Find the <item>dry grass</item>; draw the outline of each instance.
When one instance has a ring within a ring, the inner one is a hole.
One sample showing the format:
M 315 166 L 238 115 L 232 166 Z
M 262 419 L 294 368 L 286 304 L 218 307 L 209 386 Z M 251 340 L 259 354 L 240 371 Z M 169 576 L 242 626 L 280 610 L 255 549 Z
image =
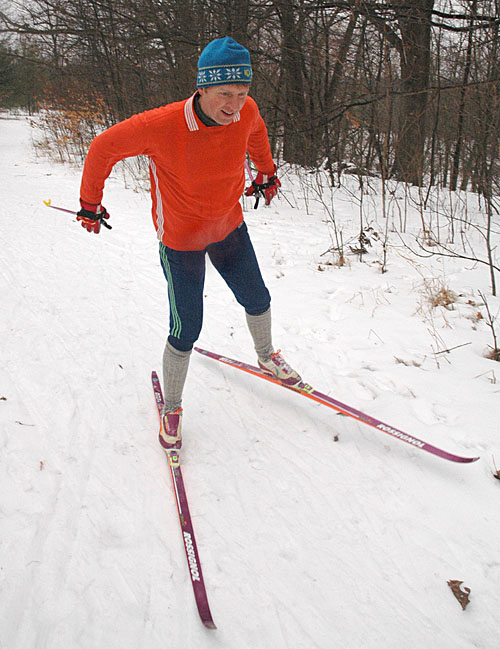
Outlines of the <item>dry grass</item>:
M 490 347 L 488 351 L 484 354 L 485 358 L 499 362 L 500 362 L 500 349 L 496 348 Z
M 430 305 L 431 307 L 435 308 L 440 306 L 452 311 L 458 298 L 458 295 L 452 290 L 440 279 L 426 279 L 424 282 L 424 292 L 426 300 Z
M 91 142 L 95 136 L 106 124 L 106 108 L 103 100 L 79 90 L 64 94 L 47 91 L 44 95 L 44 99 L 38 119 L 32 121 L 32 126 L 39 132 L 34 143 L 37 150 L 60 162 L 73 162 L 80 163 L 84 160 Z

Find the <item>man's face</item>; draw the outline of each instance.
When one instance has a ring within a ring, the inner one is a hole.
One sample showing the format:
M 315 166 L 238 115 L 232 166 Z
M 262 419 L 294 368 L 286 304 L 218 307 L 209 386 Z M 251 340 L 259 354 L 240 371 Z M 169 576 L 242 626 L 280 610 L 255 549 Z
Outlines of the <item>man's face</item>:
M 201 109 L 205 114 L 216 122 L 221 125 L 227 125 L 231 123 L 235 114 L 242 108 L 246 100 L 249 90 L 249 86 L 244 84 L 226 84 L 228 85 L 211 86 L 199 89 L 200 97 L 200 105 Z

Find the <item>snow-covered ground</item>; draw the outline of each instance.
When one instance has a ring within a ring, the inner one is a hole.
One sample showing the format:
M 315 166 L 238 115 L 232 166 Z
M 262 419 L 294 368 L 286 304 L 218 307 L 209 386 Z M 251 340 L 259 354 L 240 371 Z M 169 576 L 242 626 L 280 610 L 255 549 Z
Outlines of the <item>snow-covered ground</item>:
M 294 394 L 193 354 L 185 395 L 183 470 L 216 631 L 205 630 L 196 613 L 166 461 L 157 439 L 157 420 L 150 380 L 151 369 L 160 370 L 168 317 L 166 285 L 160 268 L 148 196 L 125 188 L 121 173 L 114 173 L 106 185 L 105 200 L 114 230 L 88 235 L 72 217 L 45 207 L 42 200 L 76 209 L 81 171 L 36 157 L 27 120 L 4 115 L 0 121 L 0 314 L 1 359 L 0 368 L 0 545 L 0 648 L 5 649 L 381 649 L 498 649 L 500 621 L 500 481 L 493 479 L 494 459 L 500 467 L 500 366 L 482 355 L 492 341 L 478 290 L 490 295 L 487 267 L 455 259 L 415 259 L 392 232 L 387 274 L 380 273 L 381 245 L 377 242 L 361 263 L 353 256 L 344 268 L 326 265 L 330 234 L 324 208 L 301 195 L 301 184 L 283 174 L 286 197 L 259 211 L 247 204 L 246 219 L 273 299 L 274 343 L 311 384 L 356 408 L 448 450 L 482 457 L 475 464 L 461 465 L 441 460 Z M 205 323 L 199 345 L 252 363 L 255 359 L 241 310 L 213 268 L 207 273 Z M 357 231 L 358 207 L 340 190 L 335 199 L 336 218 L 346 233 Z M 426 297 L 436 281 L 458 294 L 452 309 L 431 308 Z M 446 583 L 456 578 L 471 590 L 469 607 L 463 611 Z M 500 300 L 489 296 L 490 310 L 497 315 Z

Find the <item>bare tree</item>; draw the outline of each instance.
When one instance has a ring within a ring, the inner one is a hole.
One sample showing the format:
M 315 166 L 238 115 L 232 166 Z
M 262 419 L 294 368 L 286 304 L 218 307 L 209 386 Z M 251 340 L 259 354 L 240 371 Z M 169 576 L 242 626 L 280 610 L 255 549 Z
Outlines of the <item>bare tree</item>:
M 311 168 L 326 164 L 332 179 L 346 168 L 355 168 L 357 173 L 382 175 L 421 185 L 425 181 L 480 191 L 485 197 L 492 194 L 498 178 L 499 70 L 497 0 L 473 0 L 463 9 L 434 6 L 434 0 L 399 0 L 391 4 L 367 0 L 109 0 L 26 0 L 10 4 L 16 11 L 0 11 L 0 32 L 10 39 L 2 54 L 6 73 L 22 68 L 11 63 L 32 60 L 46 73 L 39 75 L 39 96 L 51 100 L 53 106 L 65 107 L 71 94 L 73 107 L 84 101 L 103 106 L 106 124 L 146 109 L 183 98 L 194 90 L 198 55 L 210 39 L 230 34 L 250 49 L 255 73 L 253 88 L 267 123 L 273 148 L 286 161 Z

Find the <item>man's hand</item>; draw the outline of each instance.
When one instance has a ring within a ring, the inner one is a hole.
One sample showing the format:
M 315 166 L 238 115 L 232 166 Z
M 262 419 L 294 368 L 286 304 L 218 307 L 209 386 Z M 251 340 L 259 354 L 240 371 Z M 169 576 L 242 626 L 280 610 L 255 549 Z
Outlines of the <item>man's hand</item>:
M 261 196 L 265 198 L 265 204 L 269 205 L 272 199 L 278 192 L 278 188 L 281 187 L 281 183 L 277 177 L 276 173 L 277 171 L 277 166 L 275 163 L 273 173 L 271 176 L 266 175 L 261 172 L 258 172 L 256 178 L 252 181 L 252 185 L 247 188 L 245 192 L 246 196 L 256 195 L 256 202 L 253 209 L 257 208 Z
M 82 227 L 86 228 L 89 233 L 92 232 L 98 234 L 100 231 L 101 224 L 110 229 L 110 226 L 103 219 L 109 219 L 109 215 L 104 207 L 100 204 L 91 204 L 80 199 L 81 209 L 77 214 L 77 221 L 81 221 Z

